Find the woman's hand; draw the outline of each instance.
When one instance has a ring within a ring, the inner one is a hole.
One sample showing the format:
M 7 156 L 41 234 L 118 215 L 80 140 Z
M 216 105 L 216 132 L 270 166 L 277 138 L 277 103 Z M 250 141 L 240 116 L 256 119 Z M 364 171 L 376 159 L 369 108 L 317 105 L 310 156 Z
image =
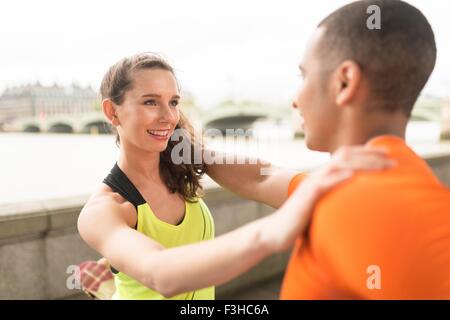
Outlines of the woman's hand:
M 395 166 L 395 161 L 388 159 L 386 150 L 378 148 L 359 146 L 353 146 L 351 147 L 342 147 L 333 154 L 330 162 L 317 170 L 309 174 L 301 183 L 291 196 L 274 215 L 273 225 L 269 226 L 272 232 L 269 231 L 275 239 L 274 245 L 279 245 L 281 250 L 289 248 L 297 236 L 304 232 L 308 224 L 315 205 L 320 197 L 337 185 L 347 180 L 353 176 L 356 171 L 365 170 L 381 170 Z
M 335 186 L 353 176 L 356 171 L 365 170 L 380 170 L 389 168 L 395 165 L 395 161 L 388 158 L 386 150 L 381 148 L 372 148 L 360 146 L 346 147 L 348 146 L 339 148 L 333 155 L 330 162 L 307 176 L 293 194 L 298 197 L 304 194 L 308 195 L 307 199 L 303 198 L 303 202 L 308 199 L 310 206 L 314 204 L 318 198 Z

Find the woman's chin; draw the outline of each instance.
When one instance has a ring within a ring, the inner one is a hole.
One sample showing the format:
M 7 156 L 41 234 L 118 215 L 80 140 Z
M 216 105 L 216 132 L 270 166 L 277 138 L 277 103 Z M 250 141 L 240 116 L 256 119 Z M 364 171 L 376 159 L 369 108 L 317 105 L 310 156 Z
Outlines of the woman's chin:
M 168 145 L 167 141 L 166 143 L 154 143 L 145 145 L 142 149 L 149 153 L 153 153 L 157 152 L 160 153 L 166 150 Z

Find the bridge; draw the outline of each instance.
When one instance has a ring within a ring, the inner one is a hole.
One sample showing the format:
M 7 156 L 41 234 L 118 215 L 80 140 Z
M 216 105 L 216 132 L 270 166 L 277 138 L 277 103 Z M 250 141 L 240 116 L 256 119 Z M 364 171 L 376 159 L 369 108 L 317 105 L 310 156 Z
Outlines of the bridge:
M 110 125 L 101 111 L 92 111 L 92 112 L 80 114 L 71 114 L 47 115 L 40 117 L 31 117 L 21 118 L 6 124 L 4 129 L 7 131 L 24 132 L 75 133 L 90 133 L 94 134 L 111 133 Z M 263 119 L 268 119 L 279 120 L 288 118 L 290 114 L 289 108 L 276 108 L 266 107 L 255 104 L 244 103 L 242 104 L 225 104 L 207 111 L 203 111 L 198 114 L 201 125 L 206 129 L 213 128 L 225 131 L 225 129 L 241 128 L 245 130 L 249 129 L 256 120 Z
M 89 133 L 93 134 L 102 133 L 111 133 L 110 126 L 102 112 L 93 111 L 93 112 L 78 114 L 62 114 L 51 116 L 47 115 L 43 117 L 31 117 L 21 118 L 7 125 L 6 129 L 11 131 L 28 132 L 38 132 L 61 133 Z
M 227 129 L 233 129 L 240 128 L 246 130 L 251 128 L 255 121 L 263 119 L 270 119 L 276 121 L 289 118 L 291 115 L 289 107 L 271 107 L 253 103 L 244 103 L 246 102 L 240 104 L 226 103 L 201 114 L 200 118 L 204 128 L 207 129 L 211 128 L 218 129 L 224 132 Z
M 290 107 L 284 106 L 265 106 L 260 104 L 249 102 L 244 102 L 238 104 L 231 102 L 225 102 L 214 108 L 197 112 L 198 117 L 201 124 L 204 129 L 214 128 L 225 132 L 225 129 L 250 129 L 255 122 L 264 119 L 269 119 L 276 122 L 282 120 L 290 119 L 292 115 Z M 46 115 L 42 117 L 35 117 L 21 118 L 9 123 L 4 124 L 3 130 L 7 131 L 24 132 L 74 133 L 98 134 L 111 133 L 111 128 L 105 117 L 101 111 L 92 111 L 87 113 L 73 114 Z M 420 101 L 413 110 L 411 120 L 416 121 L 430 121 L 441 122 L 442 126 L 442 138 L 450 138 L 450 102 L 437 103 L 433 101 L 429 102 Z M 187 115 L 190 119 L 189 111 Z

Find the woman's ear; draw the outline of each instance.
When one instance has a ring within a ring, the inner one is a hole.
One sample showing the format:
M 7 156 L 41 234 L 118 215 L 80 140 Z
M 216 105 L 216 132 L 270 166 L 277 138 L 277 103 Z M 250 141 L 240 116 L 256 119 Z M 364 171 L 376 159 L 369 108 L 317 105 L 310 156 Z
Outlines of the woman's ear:
M 111 100 L 109 99 L 104 99 L 102 102 L 102 110 L 104 114 L 108 120 L 113 126 L 117 126 L 119 123 L 119 121 L 117 117 L 115 108 Z
M 361 69 L 359 65 L 355 62 L 351 60 L 346 60 L 340 64 L 336 70 L 335 76 L 336 90 L 336 101 L 335 101 L 338 106 L 344 106 L 349 104 L 354 97 L 360 84 L 361 78 Z

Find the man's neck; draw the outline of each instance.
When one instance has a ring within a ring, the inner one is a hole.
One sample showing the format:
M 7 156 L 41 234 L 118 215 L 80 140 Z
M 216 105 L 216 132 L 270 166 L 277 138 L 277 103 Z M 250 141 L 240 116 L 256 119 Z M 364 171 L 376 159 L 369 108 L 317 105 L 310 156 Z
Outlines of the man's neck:
M 386 114 L 380 114 L 364 115 L 366 116 L 348 118 L 347 121 L 343 121 L 335 140 L 329 151 L 332 153 L 342 146 L 359 145 L 363 145 L 373 138 L 382 135 L 392 135 L 404 139 L 405 135 L 408 117 L 399 112 L 398 113 Z

